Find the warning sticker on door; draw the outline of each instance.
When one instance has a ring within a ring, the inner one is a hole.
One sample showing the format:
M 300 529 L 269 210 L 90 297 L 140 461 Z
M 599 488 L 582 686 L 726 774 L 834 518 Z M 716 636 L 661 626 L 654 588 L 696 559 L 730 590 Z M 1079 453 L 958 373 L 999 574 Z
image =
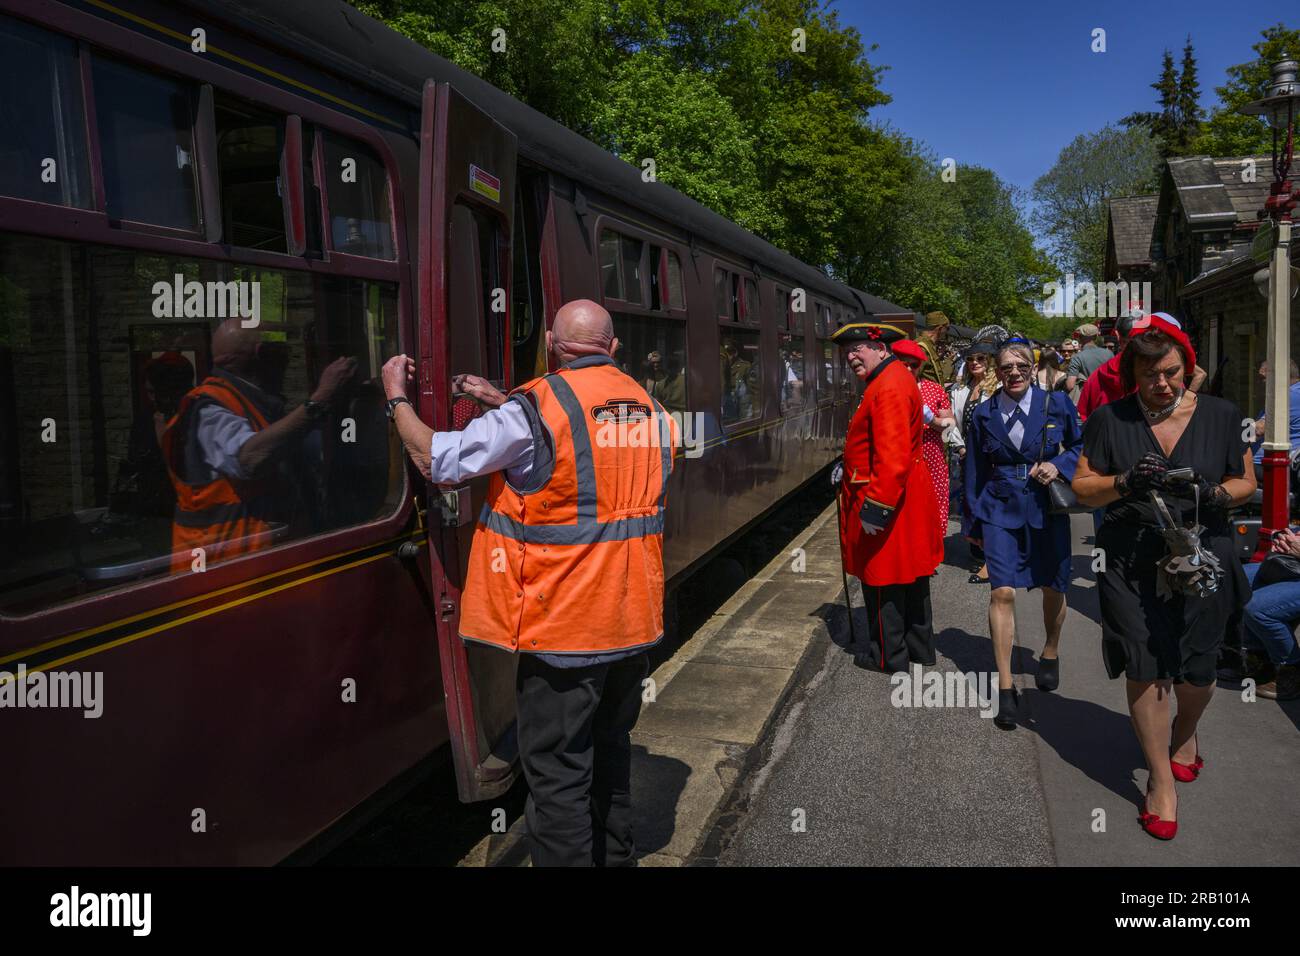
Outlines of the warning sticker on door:
M 474 165 L 470 165 L 470 185 L 473 190 L 495 202 L 500 202 L 500 193 L 501 181 L 496 177 Z

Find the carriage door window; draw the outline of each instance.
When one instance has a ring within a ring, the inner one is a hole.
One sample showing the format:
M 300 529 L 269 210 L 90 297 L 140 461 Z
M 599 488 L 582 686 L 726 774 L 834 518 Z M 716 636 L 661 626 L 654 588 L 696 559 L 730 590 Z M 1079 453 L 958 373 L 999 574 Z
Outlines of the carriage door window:
M 452 213 L 451 275 L 459 279 L 449 284 L 452 374 L 469 373 L 481 375 L 499 388 L 505 387 L 504 355 L 506 314 L 503 301 L 494 292 L 505 287 L 500 272 L 497 222 L 486 214 L 458 202 Z M 493 311 L 494 302 L 502 306 L 501 311 Z
M 780 406 L 782 415 L 802 405 L 805 394 L 805 380 L 804 335 L 800 316 L 791 309 L 791 291 L 777 286 L 778 330 L 778 349 L 780 360 L 780 367 L 778 371 Z
M 539 215 L 539 191 L 544 182 L 522 171 L 515 192 L 514 242 L 512 252 L 512 278 L 511 339 L 513 351 L 513 372 L 516 383 L 529 380 L 547 372 L 538 243 L 540 234 Z
M 90 208 L 84 114 L 76 48 L 72 41 L 0 16 L 0 56 L 13 82 L 0 83 L 0 193 L 22 199 L 83 208 Z
M 719 315 L 720 350 L 719 367 L 721 382 L 721 416 L 725 427 L 757 417 L 762 411 L 761 391 L 760 332 L 750 326 L 758 322 L 758 305 L 756 287 L 753 280 L 738 274 L 725 274 L 730 281 L 727 291 L 727 312 Z

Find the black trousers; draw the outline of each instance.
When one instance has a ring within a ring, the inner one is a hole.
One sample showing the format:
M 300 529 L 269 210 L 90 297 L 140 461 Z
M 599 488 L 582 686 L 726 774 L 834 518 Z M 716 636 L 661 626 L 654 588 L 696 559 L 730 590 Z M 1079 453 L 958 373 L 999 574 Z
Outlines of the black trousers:
M 911 583 L 876 587 L 862 584 L 869 625 L 870 651 L 880 669 L 888 672 L 905 671 L 911 663 L 934 664 L 936 660 L 930 597 L 930 579 L 927 575 Z
M 632 831 L 630 773 L 631 756 L 630 733 L 639 716 L 643 681 L 648 672 L 648 656 L 645 652 L 612 663 L 576 668 L 556 668 L 528 654 L 520 655 L 516 681 L 519 749 L 522 767 L 529 789 L 525 814 L 534 866 L 634 866 L 635 850 Z

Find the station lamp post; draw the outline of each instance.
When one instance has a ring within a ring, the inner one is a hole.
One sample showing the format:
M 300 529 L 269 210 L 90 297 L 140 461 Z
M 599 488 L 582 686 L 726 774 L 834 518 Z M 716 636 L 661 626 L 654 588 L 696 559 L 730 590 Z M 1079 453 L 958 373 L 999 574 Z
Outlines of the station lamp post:
M 1263 453 L 1264 497 L 1260 537 L 1255 560 L 1260 560 L 1269 550 L 1271 531 L 1289 527 L 1289 455 L 1291 450 L 1287 404 L 1289 387 L 1291 271 L 1290 256 L 1292 221 L 1291 213 L 1296 204 L 1288 178 L 1293 158 L 1295 121 L 1300 111 L 1300 85 L 1297 81 L 1298 62 L 1289 58 L 1274 65 L 1268 96 L 1239 107 L 1241 113 L 1265 118 L 1272 129 L 1273 180 L 1265 207 L 1266 220 L 1256 241 L 1259 257 L 1268 256 L 1268 294 L 1267 359 L 1270 373 L 1267 384 Z

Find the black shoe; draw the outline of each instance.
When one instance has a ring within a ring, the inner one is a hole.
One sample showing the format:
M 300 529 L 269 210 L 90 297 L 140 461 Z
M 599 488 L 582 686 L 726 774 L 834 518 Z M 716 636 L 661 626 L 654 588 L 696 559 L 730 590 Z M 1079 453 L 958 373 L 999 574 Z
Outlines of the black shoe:
M 1035 682 L 1038 689 L 1045 692 L 1055 691 L 1059 686 L 1059 659 L 1046 659 L 1040 658 L 1037 672 L 1035 676 Z
M 1019 712 L 1019 693 L 1014 687 L 1010 689 L 999 689 L 999 706 L 998 711 L 992 718 L 995 725 L 1004 730 L 1011 730 L 1015 729 Z
M 1277 700 L 1293 700 L 1300 696 L 1300 665 L 1281 664 L 1277 666 L 1274 679 L 1270 681 L 1259 683 L 1257 687 L 1257 695 L 1263 698 Z

